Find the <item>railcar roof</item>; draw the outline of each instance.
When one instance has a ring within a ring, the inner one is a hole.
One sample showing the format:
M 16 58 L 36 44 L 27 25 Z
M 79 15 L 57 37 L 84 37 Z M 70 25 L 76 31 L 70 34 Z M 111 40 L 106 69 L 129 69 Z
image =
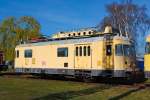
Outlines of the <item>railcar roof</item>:
M 73 44 L 74 43 L 75 44 L 87 42 L 92 42 L 99 41 L 104 39 L 104 37 L 103 37 L 97 36 L 99 37 L 94 37 L 80 38 L 64 39 L 62 41 L 61 39 L 59 40 L 52 40 L 43 42 L 31 43 L 21 44 L 16 47 L 21 47 L 34 46 L 50 45 L 54 45 L 67 44 Z

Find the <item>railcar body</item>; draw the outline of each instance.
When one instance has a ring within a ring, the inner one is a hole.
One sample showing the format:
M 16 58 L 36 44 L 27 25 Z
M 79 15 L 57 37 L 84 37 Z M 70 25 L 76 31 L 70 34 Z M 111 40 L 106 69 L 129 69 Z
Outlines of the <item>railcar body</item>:
M 144 66 L 145 76 L 146 78 L 150 78 L 150 37 L 149 35 L 146 39 L 146 45 L 145 49 L 144 62 Z
M 0 66 L 3 65 L 4 65 L 4 52 L 2 51 L 0 51 Z
M 2 51 L 0 51 L 0 71 L 7 70 L 8 68 L 8 67 L 5 62 L 4 52 Z
M 32 43 L 22 44 L 18 45 L 15 49 L 16 53 L 15 64 L 15 68 L 16 72 L 23 73 L 42 73 L 56 75 L 56 74 L 61 75 L 67 75 L 77 77 L 89 78 L 94 77 L 129 77 L 136 69 L 135 62 L 134 49 L 131 42 L 130 42 L 129 38 L 123 36 L 115 35 L 112 33 L 108 31 L 109 34 L 105 34 L 97 36 L 91 37 L 70 38 L 68 39 L 53 40 L 45 42 Z

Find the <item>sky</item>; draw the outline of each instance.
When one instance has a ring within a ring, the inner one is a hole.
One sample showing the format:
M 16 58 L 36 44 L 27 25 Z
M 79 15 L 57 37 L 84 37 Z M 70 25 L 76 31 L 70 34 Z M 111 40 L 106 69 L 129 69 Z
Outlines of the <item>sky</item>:
M 89 27 L 95 27 L 101 21 L 103 17 L 107 15 L 105 7 L 105 5 L 115 1 L 120 1 L 118 0 L 0 0 L 0 21 L 8 17 L 13 16 L 17 18 L 21 17 L 22 16 L 31 16 L 35 18 L 41 25 L 41 32 L 46 35 L 50 35 L 57 32 L 62 31 L 70 31 L 74 29 L 84 28 Z M 146 5 L 148 9 L 148 13 L 150 14 L 150 1 L 148 0 L 134 0 L 132 1 L 140 5 Z

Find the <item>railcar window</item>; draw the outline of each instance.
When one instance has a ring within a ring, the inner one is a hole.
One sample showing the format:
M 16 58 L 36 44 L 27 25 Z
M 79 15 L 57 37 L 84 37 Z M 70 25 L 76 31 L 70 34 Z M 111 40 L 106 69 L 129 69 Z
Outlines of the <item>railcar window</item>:
M 146 54 L 150 54 L 150 42 L 147 42 L 146 45 L 145 52 Z
M 83 35 L 86 35 L 86 32 L 83 32 Z
M 82 47 L 80 45 L 80 56 L 82 56 Z
M 75 36 L 75 33 L 73 33 L 73 36 Z
M 123 45 L 124 56 L 130 56 L 130 51 L 131 53 L 130 46 L 129 45 Z
M 78 47 L 76 47 L 76 56 L 80 55 L 78 53 Z
M 118 56 L 128 56 L 136 54 L 134 52 L 134 47 L 130 45 L 128 45 L 118 44 L 117 46 L 116 44 L 115 50 L 115 54 Z
M 32 58 L 32 50 L 30 49 L 26 50 L 25 50 L 24 54 L 25 58 Z
M 64 67 L 68 67 L 68 63 L 64 63 Z
M 19 50 L 17 50 L 16 53 L 16 57 L 19 58 Z
M 107 45 L 106 48 L 106 55 L 110 56 L 112 53 L 112 46 L 111 45 Z
M 89 34 L 91 34 L 91 31 L 89 31 Z
M 115 52 L 116 56 L 123 56 L 123 48 L 122 44 L 117 44 L 115 47 Z
M 136 55 L 135 52 L 136 54 L 134 46 L 132 44 L 130 47 L 130 55 L 135 56 Z
M 88 46 L 88 56 L 90 56 L 91 52 L 90 46 Z
M 57 56 L 60 57 L 68 57 L 68 48 L 58 48 L 57 51 Z
M 86 56 L 86 50 L 87 52 L 86 47 L 86 46 L 84 46 L 84 56 Z

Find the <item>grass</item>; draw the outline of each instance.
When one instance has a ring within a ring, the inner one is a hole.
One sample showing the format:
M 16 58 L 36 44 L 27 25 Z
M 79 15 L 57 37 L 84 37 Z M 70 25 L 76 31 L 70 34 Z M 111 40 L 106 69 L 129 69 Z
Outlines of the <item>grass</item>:
M 54 80 L 34 79 L 30 78 L 14 77 L 8 77 L 0 76 L 0 100 L 45 100 L 109 100 L 121 100 L 119 99 L 126 100 L 149 100 L 150 98 L 150 88 L 135 88 L 122 86 L 118 85 L 114 85 L 98 83 L 90 83 L 76 82 L 70 81 Z

